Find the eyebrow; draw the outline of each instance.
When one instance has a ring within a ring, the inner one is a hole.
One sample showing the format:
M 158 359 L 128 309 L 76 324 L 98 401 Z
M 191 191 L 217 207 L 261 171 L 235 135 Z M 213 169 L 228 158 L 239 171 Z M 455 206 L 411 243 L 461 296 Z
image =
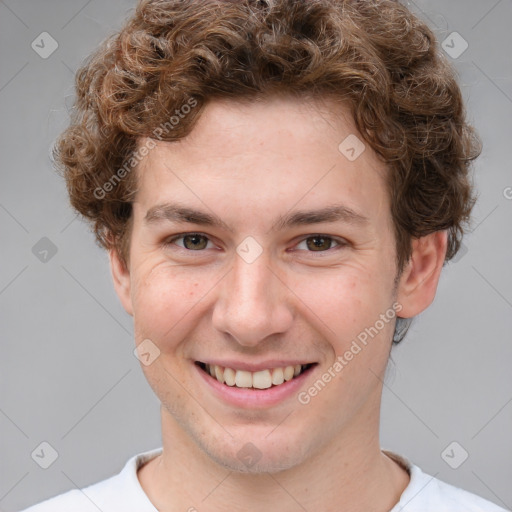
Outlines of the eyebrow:
M 220 227 L 230 232 L 234 231 L 229 226 L 216 215 L 175 204 L 169 204 L 167 203 L 154 206 L 149 209 L 146 214 L 144 220 L 146 224 L 158 223 L 164 220 L 174 222 L 184 222 L 207 226 Z
M 305 210 L 292 212 L 280 217 L 275 223 L 271 229 L 271 231 L 281 230 L 290 227 L 329 222 L 345 222 L 343 223 L 363 226 L 369 224 L 369 219 L 361 214 L 343 205 L 334 205 L 315 210 Z
M 354 225 L 363 226 L 369 224 L 369 219 L 361 214 L 344 205 L 334 205 L 323 208 L 314 210 L 304 210 L 287 213 L 286 215 L 280 216 L 269 231 L 278 231 L 290 227 L 314 224 L 328 222 L 341 222 Z M 171 204 L 167 203 L 154 206 L 149 209 L 146 214 L 144 220 L 146 224 L 158 223 L 162 221 L 179 222 L 184 222 L 213 227 L 219 227 L 232 233 L 234 230 L 216 215 L 177 204 Z

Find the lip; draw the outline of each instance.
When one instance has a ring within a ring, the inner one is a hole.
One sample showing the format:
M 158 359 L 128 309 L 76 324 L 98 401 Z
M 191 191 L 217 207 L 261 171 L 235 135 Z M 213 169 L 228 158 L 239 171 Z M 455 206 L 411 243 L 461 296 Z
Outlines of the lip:
M 234 361 L 216 360 L 206 360 L 196 361 L 204 364 L 220 366 L 224 368 L 230 368 L 234 370 L 241 370 L 255 372 L 268 369 L 278 368 L 282 368 L 289 366 L 312 364 L 316 363 L 315 361 L 291 360 L 286 361 L 274 359 L 252 364 L 242 361 L 232 360 Z
M 197 364 L 193 363 L 193 367 L 198 374 L 200 379 L 207 387 L 212 392 L 215 397 L 228 404 L 239 408 L 248 409 L 263 409 L 274 406 L 296 395 L 303 386 L 317 364 L 314 364 L 298 376 L 277 386 L 261 390 L 233 387 L 222 384 L 199 367 Z M 255 367 L 260 366 L 261 369 L 271 368 L 272 366 L 261 367 L 261 365 L 244 365 L 247 367 Z M 208 364 L 217 364 L 213 362 Z M 239 367 L 236 369 L 244 369 Z

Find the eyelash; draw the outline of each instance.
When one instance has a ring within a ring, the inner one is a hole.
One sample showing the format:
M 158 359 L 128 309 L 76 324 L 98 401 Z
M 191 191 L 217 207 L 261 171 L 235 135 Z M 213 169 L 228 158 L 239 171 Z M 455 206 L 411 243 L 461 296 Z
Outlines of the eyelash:
M 319 233 L 315 233 L 302 238 L 297 244 L 298 245 L 310 239 L 316 238 L 320 238 L 327 239 L 338 245 L 323 251 L 305 251 L 311 253 L 326 253 L 338 249 L 342 248 L 348 245 L 347 241 L 332 236 Z M 197 236 L 204 237 L 209 241 L 207 242 L 212 242 L 208 235 L 202 233 L 196 232 L 187 232 L 173 237 L 165 241 L 164 244 L 166 246 L 173 245 L 177 245 L 181 249 L 188 252 L 202 252 L 207 248 L 201 249 L 196 251 L 176 244 L 175 242 L 188 236 Z

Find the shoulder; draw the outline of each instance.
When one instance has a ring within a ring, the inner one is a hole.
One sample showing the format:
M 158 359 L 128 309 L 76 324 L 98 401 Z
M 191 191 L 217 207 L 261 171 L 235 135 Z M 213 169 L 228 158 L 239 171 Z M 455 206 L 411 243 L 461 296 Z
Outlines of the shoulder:
M 156 510 L 145 494 L 137 478 L 137 471 L 140 466 L 161 453 L 161 448 L 136 455 L 128 460 L 121 472 L 107 479 L 81 489 L 74 489 L 27 508 L 23 512 L 79 512 L 97 512 L 101 510 L 105 512 L 117 512 L 121 510 L 125 512 L 135 511 L 140 512 L 155 512 Z
M 392 452 L 384 451 L 387 455 L 403 466 L 410 473 L 410 483 L 402 494 L 399 503 L 389 512 L 428 512 L 432 511 L 441 512 L 457 512 L 461 511 L 468 512 L 506 512 L 505 509 L 481 497 L 463 489 L 454 486 L 425 473 L 417 466 L 411 463 L 406 459 Z
M 80 490 L 75 489 L 49 499 L 23 510 L 22 512 L 63 512 L 67 510 L 73 510 L 77 512 L 87 512 L 98 511 L 98 509 L 93 503 L 89 501 L 84 493 Z
M 440 512 L 449 512 L 463 510 L 466 512 L 505 512 L 505 509 L 477 495 L 463 489 L 454 486 L 422 472 L 425 489 L 425 497 L 418 496 L 418 504 L 427 505 Z

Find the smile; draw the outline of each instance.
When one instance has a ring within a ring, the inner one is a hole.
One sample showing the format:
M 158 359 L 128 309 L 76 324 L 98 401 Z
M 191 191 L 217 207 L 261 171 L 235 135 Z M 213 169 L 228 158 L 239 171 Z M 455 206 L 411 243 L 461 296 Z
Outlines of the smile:
M 299 376 L 310 368 L 316 363 L 290 365 L 286 366 L 259 370 L 253 372 L 245 370 L 224 367 L 214 364 L 209 364 L 197 361 L 195 364 L 205 372 L 220 383 L 230 387 L 259 389 L 261 390 L 279 386 L 286 382 L 290 381 Z

